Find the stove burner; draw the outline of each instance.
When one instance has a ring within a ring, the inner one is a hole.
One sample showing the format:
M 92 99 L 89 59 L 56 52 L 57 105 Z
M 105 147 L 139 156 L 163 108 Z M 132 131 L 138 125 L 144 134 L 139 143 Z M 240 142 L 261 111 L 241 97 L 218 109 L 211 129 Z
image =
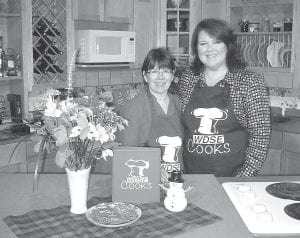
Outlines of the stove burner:
M 289 216 L 295 219 L 300 220 L 300 203 L 294 203 L 287 205 L 284 209 L 285 213 Z
M 276 197 L 284 199 L 288 199 L 300 201 L 300 184 L 298 183 L 287 182 L 283 182 L 281 183 L 277 183 L 271 184 L 266 187 L 266 191 L 270 194 Z

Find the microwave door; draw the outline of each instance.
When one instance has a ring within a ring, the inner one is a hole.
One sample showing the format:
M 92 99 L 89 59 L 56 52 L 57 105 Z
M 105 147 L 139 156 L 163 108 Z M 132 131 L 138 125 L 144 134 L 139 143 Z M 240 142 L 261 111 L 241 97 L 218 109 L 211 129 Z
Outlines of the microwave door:
M 98 36 L 100 37 L 96 37 L 96 53 L 101 61 L 110 62 L 118 62 L 122 56 L 122 38 L 120 37 L 102 36 Z

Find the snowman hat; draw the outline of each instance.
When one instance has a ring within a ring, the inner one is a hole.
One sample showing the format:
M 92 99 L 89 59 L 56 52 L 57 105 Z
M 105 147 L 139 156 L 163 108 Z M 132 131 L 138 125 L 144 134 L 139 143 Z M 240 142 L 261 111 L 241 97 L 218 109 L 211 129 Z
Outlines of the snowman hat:
M 181 171 L 172 171 L 171 174 L 172 175 L 168 178 L 169 182 L 181 183 L 185 182 L 184 181 L 182 177 L 183 172 Z

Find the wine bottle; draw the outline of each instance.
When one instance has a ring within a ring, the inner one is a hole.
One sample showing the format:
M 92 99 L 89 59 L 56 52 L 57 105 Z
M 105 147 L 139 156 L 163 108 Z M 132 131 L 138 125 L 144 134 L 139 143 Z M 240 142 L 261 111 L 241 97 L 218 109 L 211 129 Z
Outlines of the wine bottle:
M 58 36 L 62 36 L 64 34 L 57 29 L 58 28 L 47 26 L 42 26 L 36 25 L 38 26 L 34 27 L 33 31 L 33 35 L 36 36 L 54 36 L 54 37 Z
M 59 68 L 59 66 L 54 64 L 52 65 L 48 65 L 48 66 L 45 70 L 46 72 L 57 73 L 63 73 L 63 70 Z
M 63 73 L 63 71 L 58 65 L 54 64 L 52 66 L 57 73 Z
M 41 53 L 40 53 L 34 46 L 33 49 L 33 58 L 35 61 L 39 59 L 38 58 L 43 54 Z
M 56 23 L 54 23 L 50 21 L 45 17 L 40 17 L 40 18 L 37 23 L 37 25 L 45 27 L 43 26 L 47 26 L 46 27 L 48 26 L 51 27 L 55 27 Z
M 41 64 L 38 62 L 34 67 L 34 73 L 39 74 L 43 74 L 47 73 L 46 69 L 47 65 Z
M 57 55 L 62 55 L 63 53 L 64 52 L 60 50 L 55 46 L 50 46 L 46 51 L 45 55 L 46 54 Z
M 41 44 L 40 41 L 36 46 L 36 48 L 40 54 L 47 55 L 47 54 L 56 55 L 62 55 L 63 53 L 64 52 L 60 50 L 54 45 L 50 46 L 44 42 L 42 40 Z
M 49 36 L 54 36 L 54 37 L 58 36 L 62 36 L 64 34 L 57 29 L 58 28 L 52 27 L 51 28 L 47 28 L 44 32 L 43 35 L 46 36 L 46 35 Z
M 46 55 L 43 55 L 43 56 L 41 60 L 45 62 L 47 64 L 56 64 L 56 60 L 53 60 L 50 56 Z
M 56 40 L 52 40 L 47 37 L 48 36 L 44 36 L 40 38 L 38 42 L 40 44 L 46 44 L 52 46 L 52 45 L 56 45 Z

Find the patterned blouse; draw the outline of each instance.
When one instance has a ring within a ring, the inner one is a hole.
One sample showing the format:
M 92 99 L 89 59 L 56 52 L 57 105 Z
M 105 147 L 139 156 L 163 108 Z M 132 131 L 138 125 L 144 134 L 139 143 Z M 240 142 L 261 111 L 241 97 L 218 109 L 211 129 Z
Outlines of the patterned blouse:
M 230 90 L 229 93 L 233 110 L 239 122 L 247 130 L 249 142 L 246 152 L 245 162 L 237 172 L 237 176 L 252 176 L 256 175 L 262 166 L 267 156 L 271 130 L 270 118 L 269 95 L 262 76 L 244 69 L 238 69 L 227 72 L 224 79 L 215 86 L 226 87 Z M 186 70 L 179 79 L 177 90 L 182 104 L 182 111 L 189 102 L 189 101 L 195 86 L 198 81 L 201 87 L 206 87 L 205 78 L 203 71 L 199 75 L 195 75 L 191 70 Z

